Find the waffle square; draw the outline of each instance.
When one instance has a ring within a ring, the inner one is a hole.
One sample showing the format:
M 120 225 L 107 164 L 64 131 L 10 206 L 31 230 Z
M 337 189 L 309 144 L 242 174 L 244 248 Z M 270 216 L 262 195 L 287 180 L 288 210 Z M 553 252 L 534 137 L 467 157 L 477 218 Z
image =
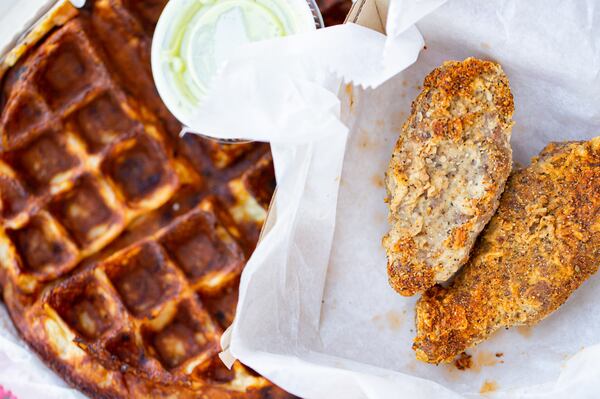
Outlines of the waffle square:
M 206 312 L 191 298 L 178 304 L 173 316 L 169 321 L 155 330 L 149 329 L 144 331 L 144 337 L 152 354 L 156 356 L 164 368 L 168 370 L 181 369 L 184 373 L 188 373 L 198 366 L 212 358 L 220 351 L 217 333 L 221 333 L 212 322 Z
M 183 281 L 160 246 L 153 242 L 149 242 L 141 245 L 132 247 L 112 258 L 102 265 L 112 284 L 118 293 L 121 300 L 134 317 L 142 318 L 146 317 L 151 318 L 157 315 L 163 305 L 170 299 L 178 297 L 182 292 Z
M 30 196 L 24 185 L 12 169 L 6 164 L 0 161 L 0 215 L 3 220 L 7 221 L 17 217 L 22 212 L 23 212 L 30 202 Z
M 139 131 L 141 127 L 140 123 L 131 118 L 127 115 L 126 111 L 122 109 L 121 104 L 125 103 L 125 99 L 116 100 L 114 93 L 106 92 L 91 101 L 73 114 L 69 120 L 72 125 L 72 129 L 78 132 L 80 137 L 84 140 L 88 151 L 93 154 L 103 150 L 116 139 L 134 131 Z
M 106 193 L 110 191 L 105 183 L 88 173 L 79 177 L 74 183 L 70 190 L 61 195 L 56 197 L 49 207 L 53 215 L 67 231 L 81 250 L 93 251 L 93 248 L 101 247 L 121 232 L 124 221 L 122 213 L 118 208 L 118 204 L 106 197 Z
M 63 183 L 69 180 L 75 174 L 80 162 L 70 145 L 70 137 L 62 132 L 49 130 L 34 139 L 25 147 L 5 154 L 5 160 L 20 176 L 22 180 L 27 183 L 31 190 L 37 193 L 42 193 L 46 190 L 57 191 Z
M 3 131 L 2 148 L 13 148 L 22 143 L 29 137 L 36 134 L 47 127 L 51 115 L 47 105 L 38 93 L 25 92 L 23 93 L 18 93 L 12 101 L 7 104 L 0 121 L 0 125 Z
M 238 276 L 242 269 L 245 262 L 244 254 L 239 245 L 219 222 L 213 214 L 199 210 L 193 211 L 181 218 L 162 235 L 160 242 L 179 266 L 194 288 L 200 292 L 211 292 L 211 290 L 219 289 L 225 284 Z
M 114 144 L 101 164 L 102 173 L 107 176 L 118 194 L 119 198 L 130 207 L 153 208 L 157 202 L 162 202 L 170 197 L 177 187 L 178 182 L 174 172 L 168 164 L 168 158 L 158 142 L 147 135 L 140 132 L 128 136 Z

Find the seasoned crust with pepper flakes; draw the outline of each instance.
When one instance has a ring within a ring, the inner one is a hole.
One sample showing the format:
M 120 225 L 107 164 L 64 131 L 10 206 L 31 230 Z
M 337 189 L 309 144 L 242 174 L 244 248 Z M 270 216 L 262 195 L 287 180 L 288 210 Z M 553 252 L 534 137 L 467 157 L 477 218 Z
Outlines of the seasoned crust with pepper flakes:
M 436 286 L 426 292 L 417 305 L 416 312 L 417 335 L 413 347 L 419 360 L 432 363 L 448 362 L 465 350 L 484 340 L 501 327 L 535 324 L 553 312 L 589 277 L 598 270 L 600 255 L 600 136 L 586 142 L 550 144 L 533 160 L 530 167 L 513 173 L 509 179 L 497 212 L 483 233 L 471 259 L 448 288 Z
M 386 185 L 388 196 L 390 230 L 383 239 L 388 259 L 388 273 L 390 285 L 399 293 L 406 296 L 413 295 L 449 278 L 466 262 L 476 238 L 494 213 L 512 166 L 512 152 L 509 144 L 514 107 L 508 79 L 497 63 L 469 58 L 461 62 L 447 62 L 433 71 L 425 78 L 423 91 L 412 104 L 412 113 L 404 125 L 386 173 Z

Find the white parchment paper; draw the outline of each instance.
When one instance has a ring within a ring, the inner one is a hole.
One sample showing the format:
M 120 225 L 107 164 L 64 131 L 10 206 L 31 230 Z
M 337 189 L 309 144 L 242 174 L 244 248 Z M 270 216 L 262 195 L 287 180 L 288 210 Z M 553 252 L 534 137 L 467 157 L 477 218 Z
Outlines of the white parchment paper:
M 311 37 L 295 38 L 310 49 L 315 44 L 320 60 L 314 63 L 302 54 L 295 54 L 314 68 L 333 71 L 357 83 L 376 86 L 390 76 L 382 71 L 403 70 L 410 55 L 405 47 L 391 62 L 385 53 L 410 40 L 407 27 L 415 22 L 427 45 L 413 65 L 374 89 L 349 88 L 342 91 L 341 117 L 349 131 L 334 123 L 336 102 L 305 94 L 303 87 L 293 92 L 297 115 L 292 115 L 282 96 L 273 105 L 270 96 L 262 96 L 264 84 L 278 96 L 283 94 L 265 80 L 255 87 L 238 82 L 246 96 L 278 123 L 252 118 L 253 107 L 238 106 L 246 112 L 237 113 L 237 105 L 229 110 L 242 117 L 253 137 L 272 140 L 279 186 L 267 232 L 243 275 L 238 315 L 231 332 L 228 355 L 235 356 L 293 393 L 307 398 L 453 398 L 485 395 L 497 397 L 591 398 L 600 396 L 600 301 L 596 297 L 600 275 L 588 280 L 561 309 L 534 328 L 503 330 L 472 351 L 473 367 L 465 372 L 448 365 L 434 366 L 417 362 L 411 347 L 414 331 L 414 298 L 399 297 L 387 284 L 385 256 L 379 241 L 387 228 L 383 176 L 394 144 L 426 73 L 446 60 L 475 56 L 500 61 L 510 79 L 516 106 L 512 145 L 516 162 L 524 164 L 551 140 L 588 139 L 600 133 L 600 107 L 596 101 L 600 94 L 600 10 L 595 2 L 450 0 L 436 10 L 423 8 L 420 1 L 391 1 L 387 30 L 403 27 L 405 36 L 398 41 L 397 31 L 390 34 L 379 57 L 360 43 L 347 42 L 331 48 L 335 65 L 327 65 L 331 58 L 321 54 Z M 230 116 L 224 130 L 218 125 L 226 102 L 210 104 L 212 120 L 203 127 L 216 131 L 239 131 L 239 119 Z M 281 75 L 293 82 L 309 80 L 318 87 L 320 79 L 307 75 L 300 65 L 293 75 Z M 261 74 L 259 64 L 248 58 L 231 70 Z M 265 51 L 263 61 L 268 60 L 270 73 L 277 73 L 286 61 Z M 367 77 L 353 72 L 352 66 L 376 65 L 390 63 Z M 223 100 L 233 91 L 218 83 L 216 91 Z M 269 42 L 272 53 L 280 54 L 291 49 Z M 363 57 L 355 60 L 347 52 L 353 45 Z M 336 63 L 346 56 L 344 70 Z M 344 152 L 341 175 L 339 155 Z
M 84 395 L 69 387 L 55 374 L 45 366 L 42 362 L 26 345 L 18 336 L 13 326 L 9 316 L 4 306 L 0 306 L 0 385 L 11 392 L 20 399 L 34 398 L 61 399 L 82 399 Z

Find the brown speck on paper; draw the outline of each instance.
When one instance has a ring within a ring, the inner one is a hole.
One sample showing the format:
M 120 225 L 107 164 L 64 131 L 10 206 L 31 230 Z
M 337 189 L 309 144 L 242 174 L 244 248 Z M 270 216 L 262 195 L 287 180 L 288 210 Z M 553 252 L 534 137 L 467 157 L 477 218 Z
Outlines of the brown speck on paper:
M 384 181 L 382 176 L 378 174 L 377 174 L 372 177 L 372 181 L 375 186 L 375 187 L 380 188 L 384 187 Z
M 455 360 L 454 364 L 458 370 L 468 370 L 472 372 L 480 372 L 483 367 L 488 367 L 496 365 L 500 363 L 505 363 L 497 357 L 497 353 L 492 353 L 483 351 L 479 351 L 473 357 L 465 352 L 464 352 Z
M 491 380 L 485 380 L 481 387 L 479 392 L 480 394 L 484 394 L 491 393 L 497 390 L 498 390 L 498 385 L 495 381 Z
M 491 45 L 485 42 L 482 42 L 481 45 L 482 48 L 485 49 L 491 49 Z
M 362 133 L 361 131 L 361 136 L 359 139 L 359 146 L 362 148 L 366 149 L 370 147 L 373 147 L 374 143 L 371 141 L 368 133 L 363 131 Z
M 372 317 L 371 321 L 374 323 L 378 330 L 382 330 L 386 327 L 385 326 L 383 322 L 383 316 L 381 315 L 376 315 Z
M 388 325 L 391 330 L 396 330 L 400 329 L 401 326 L 403 321 L 403 317 L 402 315 L 398 313 L 393 311 L 389 311 L 388 313 L 387 311 L 386 317 Z
M 463 371 L 477 372 L 481 371 L 483 367 L 493 366 L 499 363 L 504 363 L 503 361 L 498 359 L 504 355 L 498 352 L 494 353 L 481 351 L 472 356 L 464 352 L 455 360 L 454 364 L 457 369 Z
M 472 356 L 463 351 L 455 361 L 454 364 L 458 370 L 466 370 L 471 368 L 472 364 Z
M 346 84 L 345 88 L 346 92 L 349 96 L 351 96 L 353 92 L 353 86 L 350 84 Z
M 517 328 L 517 332 L 524 337 L 527 338 L 531 337 L 532 333 L 532 327 L 530 326 L 520 326 L 518 327 Z
M 483 351 L 479 351 L 475 354 L 472 365 L 471 370 L 475 372 L 479 372 L 484 367 L 489 367 L 497 365 L 499 363 L 504 363 L 499 360 L 495 353 L 487 352 Z
M 350 112 L 353 112 L 354 110 L 354 105 L 355 103 L 353 93 L 353 86 L 350 84 L 346 84 L 345 89 L 345 91 L 347 95 L 349 100 L 349 104 Z
M 388 329 L 393 330 L 398 330 L 402 325 L 403 319 L 403 315 L 392 310 L 382 315 L 376 315 L 371 319 L 376 326 L 380 330 Z

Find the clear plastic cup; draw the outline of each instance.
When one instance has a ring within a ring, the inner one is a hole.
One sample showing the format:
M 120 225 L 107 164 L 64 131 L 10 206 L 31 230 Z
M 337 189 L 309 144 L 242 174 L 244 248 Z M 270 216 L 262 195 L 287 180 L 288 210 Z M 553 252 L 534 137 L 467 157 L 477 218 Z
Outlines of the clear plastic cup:
M 286 36 L 323 27 L 323 20 L 318 7 L 314 0 L 171 0 L 165 8 L 160 18 L 155 31 L 152 48 L 152 70 L 158 91 L 163 101 L 174 116 L 186 127 L 193 118 L 194 108 L 200 105 L 211 78 L 218 69 L 219 46 L 236 46 L 240 43 Z M 237 142 L 247 142 L 247 140 L 224 140 L 204 136 L 211 139 L 228 143 Z M 193 131 L 185 127 L 181 134 Z

